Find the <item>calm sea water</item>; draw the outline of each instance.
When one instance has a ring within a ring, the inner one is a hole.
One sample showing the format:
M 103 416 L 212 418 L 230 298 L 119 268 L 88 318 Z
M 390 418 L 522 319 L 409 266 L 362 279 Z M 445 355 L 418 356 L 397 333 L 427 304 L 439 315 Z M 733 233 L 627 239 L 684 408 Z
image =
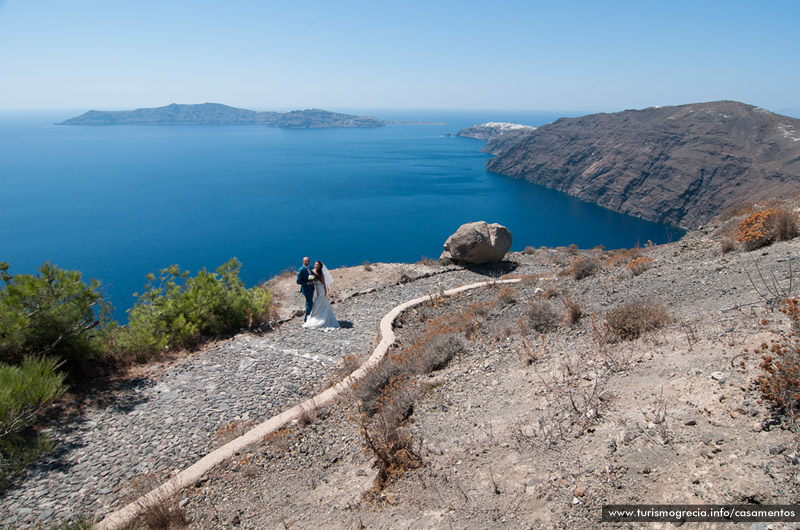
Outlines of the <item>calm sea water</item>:
M 254 126 L 184 127 L 121 126 L 111 127 L 72 127 L 52 125 L 80 112 L 0 113 L 0 209 L 5 227 L 0 231 L 0 260 L 11 263 L 10 273 L 32 273 L 44 261 L 84 272 L 84 277 L 101 279 L 121 321 L 148 274 L 176 262 L 193 273 L 202 267 L 213 269 L 235 255 L 243 264 L 241 276 L 251 286 L 299 263 L 304 254 L 334 267 L 372 262 L 410 261 L 439 256 L 444 240 L 462 224 L 476 219 L 507 225 L 514 238 L 513 249 L 576 244 L 583 248 L 602 244 L 609 248 L 628 247 L 648 241 L 663 242 L 680 237 L 678 230 L 618 214 L 527 182 L 485 172 L 484 142 L 447 136 L 464 127 L 491 120 L 540 125 L 560 117 L 558 113 L 369 111 L 382 119 L 444 121 L 448 125 L 395 125 L 374 129 L 284 130 Z

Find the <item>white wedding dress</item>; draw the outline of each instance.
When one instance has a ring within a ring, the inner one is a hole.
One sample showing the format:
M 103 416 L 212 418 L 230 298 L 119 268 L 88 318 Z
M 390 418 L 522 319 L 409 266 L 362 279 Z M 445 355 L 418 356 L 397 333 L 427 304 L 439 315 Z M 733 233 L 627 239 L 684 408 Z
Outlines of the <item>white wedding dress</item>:
M 315 298 L 313 303 L 312 310 L 303 326 L 305 328 L 329 330 L 339 328 L 339 324 L 329 303 L 326 297 L 326 289 L 322 282 L 315 282 Z

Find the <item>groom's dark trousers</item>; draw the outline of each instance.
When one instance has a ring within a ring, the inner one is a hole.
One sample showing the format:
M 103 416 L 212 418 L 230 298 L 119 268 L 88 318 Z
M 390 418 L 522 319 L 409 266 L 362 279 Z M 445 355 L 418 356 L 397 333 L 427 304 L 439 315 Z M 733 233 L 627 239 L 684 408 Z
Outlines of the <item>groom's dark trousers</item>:
M 305 296 L 306 302 L 304 322 L 306 320 L 312 309 L 313 304 L 314 288 L 313 284 L 309 285 L 309 280 L 310 270 L 305 266 L 303 266 L 298 270 L 296 283 L 300 285 L 302 294 Z

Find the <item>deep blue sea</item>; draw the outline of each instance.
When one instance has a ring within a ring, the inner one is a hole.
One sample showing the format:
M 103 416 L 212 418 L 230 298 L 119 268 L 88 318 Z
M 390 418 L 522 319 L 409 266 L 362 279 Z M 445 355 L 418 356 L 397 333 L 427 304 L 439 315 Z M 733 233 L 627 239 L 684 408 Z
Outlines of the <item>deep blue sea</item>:
M 249 287 L 289 268 L 296 268 L 304 254 L 334 267 L 372 262 L 416 261 L 423 257 L 438 258 L 446 238 L 465 222 L 480 220 L 502 223 L 511 230 L 514 248 L 577 244 L 583 248 L 603 244 L 609 249 L 678 239 L 680 230 L 615 213 L 527 182 L 484 171 L 489 155 L 480 151 L 485 142 L 453 136 L 459 129 L 486 121 L 509 121 L 539 126 L 568 113 L 359 110 L 355 112 L 389 120 L 443 121 L 448 125 L 392 125 L 377 129 L 284 130 L 252 126 L 122 126 L 100 127 L 60 126 L 53 125 L 82 111 L 0 113 L 0 210 L 4 226 L 0 232 L 0 261 L 11 263 L 10 273 L 32 273 L 45 260 L 102 281 L 121 321 L 145 282 L 145 274 L 175 263 L 194 273 L 202 267 L 212 270 L 235 255 L 243 264 L 241 275 Z

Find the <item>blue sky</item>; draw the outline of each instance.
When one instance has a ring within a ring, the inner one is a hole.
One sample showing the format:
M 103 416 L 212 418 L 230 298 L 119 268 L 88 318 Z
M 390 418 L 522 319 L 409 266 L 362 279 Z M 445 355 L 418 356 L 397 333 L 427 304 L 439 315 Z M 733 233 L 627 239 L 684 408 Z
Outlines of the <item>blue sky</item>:
M 328 108 L 494 109 L 611 111 L 733 98 L 772 110 L 800 107 L 800 3 L 796 1 L 571 1 L 459 1 L 333 2 L 213 1 L 0 0 L 0 109 L 66 108 L 120 109 L 213 101 L 240 107 L 263 109 Z

